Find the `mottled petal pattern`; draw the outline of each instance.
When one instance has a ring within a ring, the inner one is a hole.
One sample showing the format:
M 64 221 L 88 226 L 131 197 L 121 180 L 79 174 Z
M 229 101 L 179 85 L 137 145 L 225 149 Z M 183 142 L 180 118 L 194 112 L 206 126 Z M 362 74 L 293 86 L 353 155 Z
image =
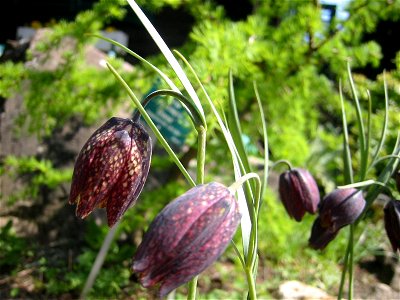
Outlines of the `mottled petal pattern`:
M 193 188 L 167 205 L 154 219 L 136 253 L 132 267 L 139 275 L 140 281 L 144 287 L 149 287 L 160 283 L 160 295 L 163 296 L 201 272 L 216 260 L 224 251 L 236 230 L 241 218 L 236 200 L 226 187 L 218 183 L 205 184 Z
M 77 216 L 84 218 L 88 215 L 97 207 L 101 208 L 106 207 L 109 227 L 114 225 L 128 208 L 135 203 L 147 177 L 151 158 L 151 141 L 149 136 L 141 125 L 130 120 L 113 117 L 97 130 L 93 134 L 85 144 L 79 154 L 75 164 L 69 200 L 69 204 L 77 204 L 76 212 Z

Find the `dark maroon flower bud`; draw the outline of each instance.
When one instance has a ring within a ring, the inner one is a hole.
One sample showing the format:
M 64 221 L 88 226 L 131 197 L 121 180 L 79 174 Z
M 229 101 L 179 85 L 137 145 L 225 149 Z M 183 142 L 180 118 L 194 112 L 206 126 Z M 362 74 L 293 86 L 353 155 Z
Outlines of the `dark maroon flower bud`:
M 281 200 L 289 216 L 300 222 L 306 212 L 313 214 L 317 211 L 318 205 L 320 201 L 320 196 L 317 184 L 314 178 L 307 170 L 299 168 L 294 168 L 281 174 L 279 180 L 279 192 Z
M 400 169 L 398 169 L 395 175 L 395 179 L 398 191 L 400 192 Z
M 141 124 L 125 119 L 113 117 L 93 133 L 81 150 L 75 163 L 69 199 L 69 204 L 77 204 L 76 215 L 84 219 L 89 214 L 97 207 L 102 208 L 106 207 L 108 226 L 112 226 L 120 219 L 127 209 L 135 203 L 143 187 L 148 174 L 152 150 L 151 139 Z
M 400 252 L 400 201 L 391 200 L 385 205 L 384 212 L 384 219 L 385 229 L 390 242 L 395 253 L 398 249 Z
M 238 226 L 241 217 L 237 203 L 232 193 L 223 185 L 216 182 L 194 187 L 167 205 L 156 217 L 151 224 L 136 252 L 131 269 L 138 274 L 140 282 L 145 288 L 159 285 L 159 293 L 161 297 L 167 295 L 170 291 L 187 282 L 200 273 L 220 257 L 231 240 Z
M 319 209 L 319 215 L 313 225 L 309 242 L 310 246 L 315 249 L 324 249 L 330 241 L 334 239 L 341 228 L 347 225 L 354 223 L 364 210 L 366 203 L 361 191 L 353 188 L 347 188 L 345 189 L 337 189 L 325 196 L 323 200 L 321 201 Z

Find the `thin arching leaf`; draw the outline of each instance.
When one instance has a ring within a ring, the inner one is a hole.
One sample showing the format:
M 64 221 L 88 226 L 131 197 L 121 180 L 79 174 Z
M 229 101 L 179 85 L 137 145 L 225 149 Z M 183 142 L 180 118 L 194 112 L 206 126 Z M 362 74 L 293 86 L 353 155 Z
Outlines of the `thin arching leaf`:
M 201 88 L 213 113 L 216 118 L 219 125 L 226 141 L 231 154 L 235 177 L 235 180 L 239 180 L 242 176 L 241 165 L 243 165 L 241 161 L 236 147 L 231 134 L 225 125 L 221 117 L 212 101 L 203 85 L 197 75 L 193 68 L 183 55 L 176 51 L 177 54 L 187 66 L 194 76 L 197 82 Z M 242 215 L 241 224 L 241 230 L 244 255 L 247 259 L 249 250 L 251 230 L 252 226 L 252 222 L 256 222 L 254 205 L 251 199 L 247 199 L 244 194 L 243 188 L 239 188 L 237 191 L 239 206 Z
M 205 115 L 202 106 L 198 97 L 195 91 L 186 74 L 171 51 L 153 25 L 134 0 L 127 0 L 127 1 L 152 38 L 174 71 L 192 100 L 202 119 L 204 126 L 206 126 Z
M 352 161 L 350 150 L 348 132 L 347 125 L 347 121 L 343 98 L 341 82 L 339 82 L 339 92 L 341 104 L 342 112 L 343 135 L 343 150 L 344 166 L 344 170 L 345 182 L 348 183 L 353 183 L 353 172 L 351 163 Z

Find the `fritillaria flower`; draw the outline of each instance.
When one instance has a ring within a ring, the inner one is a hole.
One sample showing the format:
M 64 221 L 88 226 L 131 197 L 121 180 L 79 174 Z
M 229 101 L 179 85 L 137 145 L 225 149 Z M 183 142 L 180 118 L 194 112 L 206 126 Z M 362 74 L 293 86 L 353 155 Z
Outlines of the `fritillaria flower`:
M 281 174 L 279 180 L 279 194 L 282 202 L 289 216 L 300 222 L 307 211 L 312 214 L 316 213 L 320 199 L 318 187 L 314 178 L 307 170 L 299 168 L 294 168 Z
M 395 253 L 398 249 L 400 252 L 400 201 L 395 200 L 391 200 L 385 205 L 384 212 L 384 219 L 385 229 L 390 242 Z
M 319 211 L 319 215 L 314 222 L 309 240 L 309 245 L 315 249 L 324 249 L 328 244 L 328 243 L 334 239 L 341 228 L 347 225 L 354 223 L 364 210 L 366 203 L 361 191 L 353 188 L 347 188 L 345 189 L 336 189 L 324 197 L 320 204 Z
M 398 169 L 395 175 L 395 179 L 397 188 L 400 193 L 400 169 Z
M 223 185 L 216 182 L 203 185 L 196 186 L 171 202 L 158 214 L 151 224 L 136 252 L 133 262 L 132 268 L 138 275 L 140 283 L 145 287 L 159 286 L 159 293 L 162 298 L 174 289 L 188 281 L 200 273 L 220 257 L 231 240 L 238 226 L 240 219 L 238 205 L 232 193 Z
M 90 214 L 94 208 L 106 208 L 108 224 L 111 227 L 118 221 L 129 207 L 134 205 L 143 187 L 148 174 L 152 150 L 151 139 L 141 124 L 125 119 L 113 117 L 93 133 L 81 150 L 75 163 L 69 199 L 69 204 L 76 204 L 76 215 L 83 218 Z

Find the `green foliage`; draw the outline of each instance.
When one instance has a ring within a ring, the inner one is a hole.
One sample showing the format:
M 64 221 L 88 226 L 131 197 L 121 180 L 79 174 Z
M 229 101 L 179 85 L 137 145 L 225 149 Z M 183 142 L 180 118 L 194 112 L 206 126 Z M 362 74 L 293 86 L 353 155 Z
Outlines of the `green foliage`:
M 5 226 L 0 228 L 0 268 L 4 269 L 9 270 L 10 274 L 15 268 L 21 267 L 22 259 L 30 253 L 27 247 L 27 242 L 22 238 L 16 235 L 13 229 L 13 225 L 12 221 L 8 221 Z
M 11 196 L 8 202 L 11 203 L 19 199 L 33 198 L 33 199 L 37 198 L 41 189 L 45 187 L 50 190 L 55 188 L 61 184 L 67 182 L 69 182 L 72 176 L 72 169 L 68 168 L 64 169 L 56 168 L 52 165 L 51 161 L 43 159 L 37 159 L 33 157 L 23 157 L 8 156 L 5 159 L 3 168 L 9 172 L 6 173 L 15 178 L 25 180 L 25 188 L 16 192 L 16 193 Z
M 317 138 L 315 134 L 318 122 L 323 124 L 319 131 L 329 130 L 325 134 L 330 134 L 329 125 L 340 126 L 335 115 L 340 112 L 337 89 L 338 78 L 345 78 L 346 60 L 350 58 L 354 68 L 370 65 L 377 66 L 381 57 L 380 48 L 376 42 L 362 42 L 363 34 L 374 29 L 379 20 L 395 17 L 391 9 L 399 5 L 398 0 L 387 5 L 383 2 L 369 3 L 365 1 L 356 1 L 349 7 L 350 17 L 347 21 L 335 20 L 328 26 L 321 21 L 321 7 L 310 2 L 291 1 L 277 4 L 273 1 L 264 1 L 256 4 L 253 14 L 241 21 L 233 22 L 226 18 L 223 13 L 213 13 L 224 9 L 210 2 L 190 8 L 197 21 L 190 35 L 191 40 L 181 50 L 188 58 L 204 84 L 209 94 L 219 107 L 225 108 L 227 104 L 227 70 L 231 69 L 236 79 L 235 86 L 240 114 L 243 120 L 255 109 L 251 80 L 257 81 L 267 114 L 272 157 L 276 159 L 285 158 L 296 164 L 303 164 L 307 158 L 313 155 L 309 146 L 310 142 Z M 257 132 L 254 122 L 244 122 L 244 132 Z M 201 10 L 210 12 L 212 16 L 206 17 L 206 13 L 200 13 Z M 193 1 L 181 4 L 187 6 L 198 2 Z M 361 19 L 364 26 L 359 26 Z
M 22 78 L 24 77 L 24 68 L 22 63 L 13 63 L 10 61 L 0 64 L 0 97 L 7 98 L 11 97 L 15 92 L 19 91 Z
M 21 125 L 25 122 L 29 122 L 29 130 L 39 136 L 49 136 L 55 128 L 61 128 L 73 117 L 80 117 L 85 124 L 92 124 L 102 116 L 109 116 L 118 109 L 124 98 L 121 94 L 121 90 L 117 86 L 111 75 L 107 70 L 92 66 L 85 62 L 84 57 L 78 57 L 73 60 L 73 62 L 62 68 L 54 71 L 27 69 L 25 76 L 29 78 L 29 87 L 24 94 L 24 112 L 18 120 Z M 29 111 L 29 119 L 25 118 L 26 111 Z M 121 66 L 123 62 L 119 61 L 117 65 Z
M 24 111 L 19 119 L 19 124 L 28 123 L 29 130 L 41 137 L 50 135 L 55 128 L 61 128 L 72 118 L 80 117 L 85 124 L 91 124 L 103 116 L 109 116 L 118 109 L 125 98 L 121 90 L 108 71 L 93 63 L 87 55 L 87 46 L 96 42 L 87 34 L 96 33 L 112 20 L 121 19 L 125 13 L 123 6 L 126 2 L 118 0 L 111 1 L 100 1 L 94 5 L 93 9 L 79 13 L 74 22 L 61 21 L 48 32 L 44 36 L 27 55 L 30 61 L 26 64 L 8 62 L 0 65 L 0 95 L 7 98 L 17 93 L 23 94 L 24 102 Z M 123 60 L 115 59 L 113 63 L 122 73 L 127 74 L 122 65 Z M 132 76 L 140 77 L 139 73 L 129 72 L 128 81 Z M 25 117 L 29 111 L 29 118 Z M 53 66 L 56 60 L 57 64 Z
M 227 76 L 229 68 L 233 71 L 243 133 L 251 139 L 248 143 L 252 155 L 257 156 L 261 138 L 260 122 L 254 122 L 256 109 L 252 80 L 257 82 L 266 112 L 271 156 L 273 160 L 284 158 L 296 165 L 308 165 L 325 193 L 343 181 L 341 152 L 340 105 L 337 88 L 339 79 L 343 80 L 346 99 L 352 100 L 345 73 L 346 60 L 350 58 L 353 67 L 378 66 L 381 56 L 380 47 L 373 41 L 362 43 L 363 34 L 374 30 L 379 20 L 399 18 L 399 2 L 355 0 L 350 3 L 350 18 L 346 21 L 335 20 L 329 25 L 322 24 L 320 17 L 321 8 L 314 3 L 303 1 L 255 1 L 254 13 L 243 20 L 233 22 L 226 17 L 223 8 L 212 1 L 187 0 L 139 1 L 153 12 L 166 6 L 183 7 L 193 15 L 196 21 L 188 41 L 180 50 L 189 59 L 214 102 L 221 111 L 227 110 Z M 114 112 L 126 101 L 126 94 L 108 71 L 88 64 L 85 55 L 85 47 L 95 41 L 85 33 L 94 33 L 103 28 L 109 21 L 123 17 L 125 1 L 104 1 L 97 2 L 92 10 L 79 14 L 74 22 L 60 22 L 28 58 L 45 56 L 59 47 L 66 36 L 75 38 L 74 47 L 61 53 L 62 60 L 55 70 L 38 69 L 10 62 L 0 65 L 0 96 L 7 98 L 18 92 L 23 94 L 25 108 L 30 117 L 19 120 L 28 123 L 30 131 L 40 136 L 50 136 L 55 129 L 61 128 L 73 118 L 77 118 L 88 124 Z M 306 247 L 313 217 L 308 215 L 301 224 L 290 220 L 274 192 L 268 190 L 259 221 L 259 242 L 261 267 L 272 272 L 271 282 L 261 284 L 263 290 L 273 287 L 285 279 L 299 279 L 331 290 L 339 284 L 339 267 L 347 240 L 347 231 L 341 231 L 335 242 L 322 252 L 317 252 Z M 129 267 L 135 248 L 132 236 L 140 237 L 152 219 L 168 202 L 187 190 L 185 182 L 174 179 L 160 186 L 143 191 L 136 206 L 125 214 L 117 235 L 91 293 L 90 298 L 117 298 L 129 284 Z M 44 276 L 41 288 L 52 298 L 67 292 L 78 297 L 107 231 L 106 227 L 87 222 L 83 247 L 71 266 L 42 259 L 37 261 Z M 18 158 L 11 156 L 5 160 L 4 170 L 28 183 L 26 190 L 13 198 L 37 197 L 43 187 L 53 189 L 71 179 L 71 169 L 57 169 L 50 160 L 27 157 Z M 206 159 L 207 170 L 206 179 L 227 182 L 232 176 L 225 171 L 230 168 L 226 147 L 214 120 L 209 125 Z M 366 88 L 371 91 L 373 102 L 372 130 L 373 134 L 372 148 L 376 147 L 384 116 L 383 78 L 379 75 L 376 81 L 367 80 L 365 76 L 355 75 L 363 108 L 368 106 Z M 18 258 L 25 255 L 27 242 L 13 233 L 9 222 L 0 233 L 0 267 L 4 260 L 13 270 L 19 266 Z M 384 154 L 389 153 L 400 124 L 399 114 L 400 54 L 396 57 L 397 69 L 387 73 L 391 104 L 388 133 L 389 145 Z M 358 259 L 375 252 L 382 242 L 382 224 L 367 219 L 358 228 L 366 229 L 356 251 Z M 107 58 L 140 95 L 148 90 L 155 76 L 138 66 L 132 71 L 125 73 L 122 60 Z M 212 288 L 205 298 L 243 297 L 240 293 L 246 283 L 216 266 L 223 281 L 233 282 L 229 292 Z M 357 154 L 357 132 L 355 115 L 350 101 L 345 102 L 353 152 Z M 164 171 L 171 166 L 170 160 L 159 156 L 154 156 L 151 169 L 165 178 Z M 151 57 L 151 61 L 162 70 L 165 66 L 161 57 Z M 233 252 L 230 248 L 224 256 L 231 264 Z M 212 287 L 212 279 L 206 277 L 202 279 L 205 286 Z M 135 293 L 140 289 L 134 284 Z

